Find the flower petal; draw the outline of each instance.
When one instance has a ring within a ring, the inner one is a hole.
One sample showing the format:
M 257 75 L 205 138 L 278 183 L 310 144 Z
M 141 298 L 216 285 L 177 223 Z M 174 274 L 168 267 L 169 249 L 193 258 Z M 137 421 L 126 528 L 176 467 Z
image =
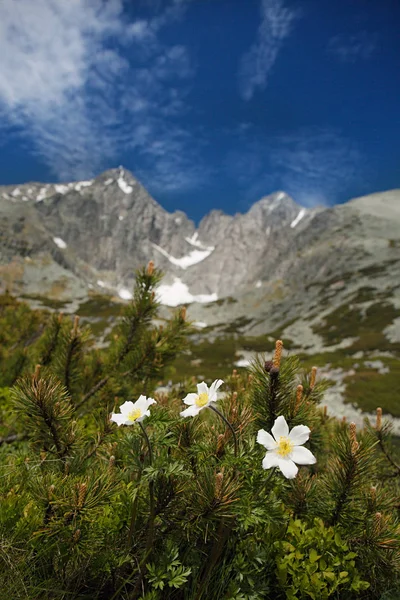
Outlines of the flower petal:
M 278 456 L 275 452 L 271 451 L 268 451 L 265 456 L 262 462 L 262 465 L 263 469 L 268 469 L 274 467 L 278 467 L 279 465 L 279 460 L 280 460 Z
M 125 414 L 125 415 L 131 412 L 135 407 L 134 403 L 131 401 L 126 401 L 120 406 L 120 410 L 121 414 Z
M 122 414 L 112 413 L 110 419 L 113 423 L 114 422 L 118 424 L 118 426 L 125 424 L 127 424 L 126 417 L 126 416 Z
M 183 402 L 187 405 L 194 405 L 198 396 L 198 394 L 194 393 L 189 393 L 183 400 Z
M 209 392 L 209 395 L 212 396 L 216 395 L 217 391 L 219 388 L 224 382 L 225 381 L 218 379 L 220 380 L 216 380 L 211 384 Z
M 288 437 L 289 432 L 289 428 L 286 421 L 284 416 L 282 415 L 277 417 L 271 431 L 276 441 L 279 441 L 279 438 L 283 436 L 284 437 Z
M 134 409 L 140 409 L 143 413 L 146 409 L 147 410 L 148 405 L 146 396 L 142 395 L 141 394 L 137 401 L 134 404 Z
M 310 431 L 309 427 L 304 425 L 300 425 L 293 427 L 289 434 L 289 438 L 295 446 L 299 446 L 305 443 L 309 439 Z
M 198 384 L 197 385 L 198 395 L 200 395 L 202 393 L 209 393 L 209 390 L 207 385 L 204 381 Z
M 195 416 L 198 415 L 202 408 L 200 406 L 200 408 L 194 405 L 193 405 L 181 412 L 180 411 L 180 416 L 185 417 Z
M 278 464 L 279 468 L 284 476 L 289 479 L 291 479 L 295 478 L 298 472 L 298 468 L 294 462 L 289 458 L 278 457 Z
M 272 450 L 276 448 L 277 444 L 273 437 L 267 432 L 263 429 L 262 429 L 258 431 L 258 432 L 256 441 L 260 444 L 261 444 L 268 450 Z
M 147 408 L 152 405 L 157 403 L 155 399 L 148 397 L 146 403 L 147 401 Z
M 309 449 L 301 446 L 295 446 L 290 454 L 290 458 L 297 464 L 301 465 L 316 464 L 316 459 Z

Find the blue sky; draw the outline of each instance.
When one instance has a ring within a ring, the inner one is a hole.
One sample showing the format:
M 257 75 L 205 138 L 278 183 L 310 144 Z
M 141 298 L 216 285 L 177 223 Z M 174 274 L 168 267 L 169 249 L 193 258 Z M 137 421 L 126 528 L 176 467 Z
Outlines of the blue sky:
M 87 179 L 120 164 L 132 171 L 167 210 L 182 209 L 197 221 L 213 207 L 229 213 L 242 212 L 262 196 L 283 189 L 302 205 L 333 204 L 356 196 L 400 186 L 400 35 L 400 3 L 393 0 L 184 0 L 3 0 L 0 4 L 0 184 Z

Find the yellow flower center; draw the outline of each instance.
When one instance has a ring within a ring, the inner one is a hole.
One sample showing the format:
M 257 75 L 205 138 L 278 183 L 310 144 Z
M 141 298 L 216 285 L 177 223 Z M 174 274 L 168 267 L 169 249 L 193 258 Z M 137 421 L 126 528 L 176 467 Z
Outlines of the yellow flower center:
M 209 400 L 208 393 L 204 392 L 197 396 L 197 397 L 195 402 L 197 407 L 203 407 L 207 404 Z
M 141 409 L 137 408 L 133 410 L 128 414 L 128 420 L 132 422 L 134 422 L 143 415 Z
M 284 457 L 291 453 L 293 449 L 294 445 L 292 441 L 289 438 L 282 436 L 279 439 L 278 443 L 278 447 L 276 451 L 279 455 Z

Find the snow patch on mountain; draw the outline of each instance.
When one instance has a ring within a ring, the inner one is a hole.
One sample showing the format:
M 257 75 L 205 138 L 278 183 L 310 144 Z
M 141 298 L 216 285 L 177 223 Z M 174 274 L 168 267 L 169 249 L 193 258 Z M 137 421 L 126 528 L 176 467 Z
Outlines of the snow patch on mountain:
M 92 185 L 93 181 L 91 180 L 87 181 L 83 181 L 79 182 L 75 185 L 75 190 L 79 192 L 83 189 L 82 188 L 88 187 Z
M 118 290 L 118 294 L 121 299 L 127 300 L 131 300 L 133 296 L 132 297 L 132 293 L 128 290 L 124 288 L 121 288 Z
M 47 189 L 46 187 L 42 187 L 39 192 L 38 197 L 37 195 L 36 201 L 39 202 L 45 199 L 47 195 Z
M 13 197 L 17 197 L 17 196 L 21 195 L 21 192 L 19 188 L 18 187 L 14 189 L 11 194 Z
M 218 300 L 218 297 L 216 293 L 210 294 L 192 295 L 189 291 L 189 287 L 178 278 L 174 277 L 174 283 L 169 285 L 165 284 L 158 287 L 157 293 L 158 301 L 162 304 L 170 306 L 177 306 L 194 302 L 206 303 Z
M 291 222 L 290 227 L 293 228 L 298 224 L 305 215 L 306 213 L 306 209 L 304 208 L 302 208 L 294 220 Z
M 187 255 L 180 258 L 175 258 L 162 248 L 156 244 L 152 243 L 153 247 L 157 250 L 164 256 L 173 264 L 183 269 L 187 269 L 187 268 L 204 260 L 212 253 L 215 248 L 214 247 L 210 247 L 203 250 L 193 250 Z
M 65 241 L 58 237 L 54 237 L 53 240 L 56 245 L 60 248 L 63 249 L 67 248 L 67 245 Z
M 125 194 L 129 194 L 132 193 L 133 189 L 133 187 L 128 184 L 124 179 L 122 174 L 118 177 L 117 183 L 119 187 Z

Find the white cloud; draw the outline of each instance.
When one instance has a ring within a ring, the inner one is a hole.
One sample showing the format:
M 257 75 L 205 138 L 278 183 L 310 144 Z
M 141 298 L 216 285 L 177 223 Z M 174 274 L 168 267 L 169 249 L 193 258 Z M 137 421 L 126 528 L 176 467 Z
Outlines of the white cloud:
M 264 89 L 267 84 L 269 75 L 277 59 L 280 50 L 285 40 L 291 32 L 293 23 L 299 15 L 299 11 L 290 9 L 284 5 L 284 0 L 261 0 L 261 13 L 262 19 L 257 34 L 257 39 L 246 54 L 242 57 L 239 72 L 239 84 L 242 97 L 246 100 L 250 100 L 253 96 L 257 88 Z
M 335 36 L 329 40 L 327 47 L 328 52 L 332 54 L 342 62 L 355 62 L 360 59 L 366 60 L 370 58 L 376 50 L 378 42 L 378 35 L 375 33 L 369 33 L 365 31 L 362 31 L 352 35 L 340 34 Z
M 158 33 L 162 27 L 183 14 L 186 2 L 172 0 L 151 19 L 128 20 L 122 0 L 3 0 L 0 4 L 0 118 L 2 128 L 29 134 L 32 148 L 59 179 L 78 179 L 91 177 L 112 164 L 121 149 L 135 148 L 138 153 L 147 153 L 147 147 L 152 141 L 161 139 L 170 162 L 182 148 L 173 118 L 184 105 L 184 96 L 176 82 L 188 79 L 193 73 L 186 47 L 178 44 L 167 46 L 161 43 Z M 163 155 L 155 161 L 163 171 Z

